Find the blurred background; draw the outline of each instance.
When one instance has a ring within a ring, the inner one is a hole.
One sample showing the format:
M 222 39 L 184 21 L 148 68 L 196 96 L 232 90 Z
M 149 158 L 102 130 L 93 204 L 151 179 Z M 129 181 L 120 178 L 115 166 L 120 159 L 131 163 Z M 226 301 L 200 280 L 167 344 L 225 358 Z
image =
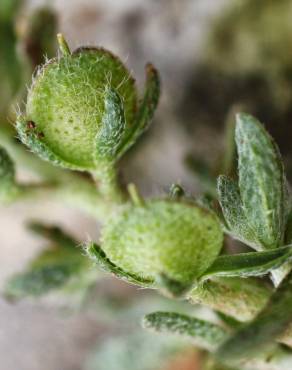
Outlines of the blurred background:
M 232 171 L 232 160 L 222 159 L 222 153 L 233 150 L 229 135 L 230 118 L 237 110 L 244 110 L 254 114 L 263 121 L 278 143 L 285 160 L 288 176 L 292 175 L 292 149 L 290 144 L 292 103 L 292 0 L 82 0 L 36 1 L 0 0 L 1 33 L 0 40 L 0 105 L 1 131 L 9 130 L 17 109 L 25 95 L 25 86 L 30 84 L 30 75 L 37 64 L 44 62 L 44 56 L 52 57 L 57 51 L 53 34 L 62 31 L 72 49 L 82 45 L 96 45 L 105 47 L 121 57 L 137 80 L 138 89 L 143 90 L 145 64 L 150 61 L 159 69 L 162 82 L 162 98 L 151 129 L 134 150 L 122 161 L 121 174 L 126 182 L 134 181 L 145 196 L 162 195 L 174 181 L 182 184 L 188 192 L 197 195 L 206 192 L 214 194 L 214 179 L 218 173 Z M 196 308 L 157 297 L 154 293 L 141 291 L 94 272 L 87 280 L 86 294 L 79 291 L 66 295 L 53 291 L 36 298 L 24 297 L 20 300 L 0 298 L 0 370 L 16 370 L 191 370 L 200 369 L 203 356 L 179 340 L 153 336 L 140 330 L 140 319 L 144 313 L 163 309 L 190 312 Z M 14 275 L 21 271 L 49 245 L 42 232 L 32 233 L 25 225 L 31 219 L 59 225 L 79 243 L 90 238 L 98 240 L 99 230 L 97 221 L 75 209 L 45 199 L 40 202 L 21 202 L 0 208 L 1 261 L 0 276 L 1 288 Z M 37 176 L 16 162 L 18 179 L 27 181 Z M 2 132 L 0 143 L 8 138 Z M 11 4 L 10 15 L 5 13 Z

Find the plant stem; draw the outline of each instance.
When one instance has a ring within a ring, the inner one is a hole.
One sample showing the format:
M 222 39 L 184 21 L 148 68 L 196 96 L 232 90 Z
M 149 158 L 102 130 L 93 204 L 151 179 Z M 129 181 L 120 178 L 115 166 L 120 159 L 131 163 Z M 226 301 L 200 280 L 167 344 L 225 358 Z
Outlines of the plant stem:
M 103 219 L 109 215 L 115 207 L 115 203 L 119 204 L 126 199 L 118 183 L 116 173 L 114 168 L 108 168 L 101 174 L 99 173 L 97 181 L 100 187 L 97 190 L 95 184 L 78 173 L 56 167 L 40 159 L 32 154 L 20 143 L 13 137 L 14 133 L 7 125 L 0 124 L 0 143 L 8 152 L 17 164 L 40 176 L 46 182 L 38 185 L 19 185 L 11 198 L 6 200 L 5 203 L 12 203 L 24 199 L 29 200 L 35 197 L 46 199 L 47 198 L 60 201 L 78 207 L 98 219 Z
M 79 209 L 85 212 L 99 220 L 103 220 L 109 216 L 115 209 L 116 205 L 112 202 L 105 200 L 97 190 L 94 184 L 89 181 L 89 180 L 73 176 L 71 180 L 57 183 L 46 183 L 34 184 L 18 185 L 15 192 L 9 198 L 3 201 L 4 204 L 11 204 L 20 201 L 29 201 L 38 199 L 53 200 L 51 201 L 61 202 Z
M 118 180 L 117 171 L 115 166 L 111 163 L 103 166 L 99 165 L 99 169 L 91 172 L 91 174 L 98 187 L 98 191 L 103 198 L 108 201 L 118 204 L 124 203 L 125 199 L 125 195 L 122 190 Z

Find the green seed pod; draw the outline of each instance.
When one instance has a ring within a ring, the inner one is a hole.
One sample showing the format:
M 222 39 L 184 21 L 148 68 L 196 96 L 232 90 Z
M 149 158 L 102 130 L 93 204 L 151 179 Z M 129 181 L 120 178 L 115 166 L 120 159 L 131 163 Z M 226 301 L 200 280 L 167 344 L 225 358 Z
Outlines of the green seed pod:
M 176 282 L 187 288 L 197 278 L 212 264 L 219 253 L 223 242 L 222 230 L 215 216 L 207 211 L 191 203 L 163 200 L 151 200 L 142 205 L 126 205 L 118 214 L 114 215 L 104 228 L 101 237 L 102 247 L 107 256 L 113 263 L 129 273 L 137 275 L 147 279 L 152 279 L 159 285 L 163 282 Z
M 38 71 L 28 95 L 25 115 L 19 117 L 17 127 L 21 140 L 43 158 L 61 166 L 73 169 L 90 171 L 100 178 L 104 173 L 109 164 L 113 164 L 143 131 L 152 116 L 158 100 L 158 79 L 156 71 L 150 66 L 147 70 L 147 78 L 145 96 L 138 111 L 137 108 L 137 92 L 134 81 L 129 72 L 119 59 L 108 51 L 101 48 L 80 48 L 71 53 L 63 37 L 58 35 L 62 55 L 49 61 Z M 32 122 L 34 126 L 30 131 L 27 127 L 28 122 Z

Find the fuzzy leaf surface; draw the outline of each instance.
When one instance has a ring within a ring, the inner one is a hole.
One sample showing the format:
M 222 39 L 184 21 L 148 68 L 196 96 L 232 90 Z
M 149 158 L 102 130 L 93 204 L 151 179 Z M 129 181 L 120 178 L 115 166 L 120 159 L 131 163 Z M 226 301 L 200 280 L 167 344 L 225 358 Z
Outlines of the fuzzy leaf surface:
M 103 158 L 111 160 L 115 159 L 117 153 L 123 137 L 123 135 L 125 132 L 126 125 L 124 109 L 122 98 L 119 95 L 114 89 L 108 88 L 105 93 L 105 109 L 102 117 L 102 121 L 101 128 L 97 135 L 96 139 L 97 145 L 97 151 L 96 158 L 97 162 L 100 158 Z
M 250 358 L 260 352 L 273 345 L 277 337 L 284 332 L 288 325 L 288 324 L 292 322 L 292 273 L 290 273 L 284 280 L 280 286 L 271 297 L 267 304 L 259 314 L 248 324 L 239 330 L 220 347 L 217 354 L 219 358 L 225 361 L 235 361 L 243 359 Z
M 160 92 L 160 83 L 159 76 L 157 71 L 153 65 L 149 63 L 146 66 L 146 80 L 144 96 L 141 102 L 140 106 L 136 115 L 135 121 L 133 127 L 128 136 L 119 150 L 119 156 L 122 156 L 137 140 L 149 127 L 155 111 L 158 104 Z
M 258 240 L 260 241 L 263 248 L 274 248 L 278 246 L 282 243 L 283 239 L 286 220 L 285 221 L 286 212 L 285 208 L 286 192 L 285 188 L 286 183 L 282 161 L 279 152 L 278 148 L 273 140 L 257 120 L 251 116 L 246 114 L 237 114 L 235 137 L 238 154 L 239 187 L 245 215 Z
M 228 226 L 227 232 L 231 234 L 235 238 L 239 240 L 252 247 L 256 247 L 258 244 L 255 234 L 248 224 L 248 221 L 244 212 L 239 190 L 238 185 L 232 180 L 226 176 L 222 175 L 218 177 L 217 185 L 217 189 L 219 200 L 220 205 L 226 222 Z
M 79 279 L 80 275 L 84 272 L 86 273 L 90 267 L 87 259 L 83 256 L 78 248 L 70 249 L 54 246 L 54 247 L 46 250 L 39 255 L 28 267 L 25 271 L 14 276 L 10 279 L 8 281 L 5 288 L 5 294 L 10 298 L 19 299 L 28 296 L 41 296 L 53 290 L 61 289 L 62 288 L 73 279 Z
M 143 320 L 143 327 L 160 333 L 175 334 L 183 337 L 191 341 L 201 348 L 213 351 L 228 338 L 228 333 L 221 327 L 210 322 L 174 312 L 155 312 L 145 316 Z
M 290 245 L 263 252 L 255 252 L 243 253 L 232 255 L 224 255 L 217 257 L 214 263 L 204 273 L 201 277 L 202 280 L 207 279 L 213 276 L 220 276 L 233 277 L 237 276 L 241 277 L 256 276 L 260 276 L 266 274 L 287 262 L 292 260 L 292 245 Z

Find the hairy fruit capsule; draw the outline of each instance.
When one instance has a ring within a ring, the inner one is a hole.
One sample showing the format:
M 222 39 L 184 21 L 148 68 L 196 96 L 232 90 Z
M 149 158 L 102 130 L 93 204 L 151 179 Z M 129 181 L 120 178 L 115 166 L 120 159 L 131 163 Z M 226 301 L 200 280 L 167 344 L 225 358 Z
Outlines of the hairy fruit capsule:
M 155 68 L 148 66 L 147 71 L 147 77 L 145 95 L 139 108 L 137 108 L 137 92 L 134 80 L 122 62 L 110 52 L 102 48 L 82 47 L 71 53 L 67 44 L 62 35 L 58 35 L 59 44 L 62 55 L 47 62 L 37 73 L 28 94 L 26 112 L 18 118 L 17 127 L 20 139 L 33 151 L 43 158 L 63 167 L 94 173 L 98 177 L 102 177 L 105 168 L 111 167 L 147 127 L 158 101 L 159 89 L 158 78 Z M 27 122 L 35 122 L 35 130 L 26 130 Z
M 114 216 L 103 229 L 101 239 L 103 249 L 109 259 L 115 264 L 127 272 L 146 278 L 155 280 L 159 284 L 160 276 L 165 276 L 169 279 L 186 285 L 190 284 L 197 278 L 212 264 L 219 253 L 222 246 L 223 237 L 221 228 L 215 216 L 207 211 L 195 205 L 184 202 L 178 202 L 166 200 L 152 200 L 141 206 L 129 205 L 124 207 L 122 211 Z
M 136 106 L 136 92 L 133 80 L 126 69 L 118 59 L 108 52 L 102 49 L 78 49 L 73 54 L 51 61 L 40 70 L 29 92 L 26 109 L 26 120 L 35 122 L 38 130 L 44 134 L 43 141 L 57 156 L 77 167 L 92 169 L 95 165 L 96 137 L 101 129 L 103 116 L 105 109 L 105 96 L 109 88 L 115 88 L 123 99 L 126 119 L 130 126 Z

